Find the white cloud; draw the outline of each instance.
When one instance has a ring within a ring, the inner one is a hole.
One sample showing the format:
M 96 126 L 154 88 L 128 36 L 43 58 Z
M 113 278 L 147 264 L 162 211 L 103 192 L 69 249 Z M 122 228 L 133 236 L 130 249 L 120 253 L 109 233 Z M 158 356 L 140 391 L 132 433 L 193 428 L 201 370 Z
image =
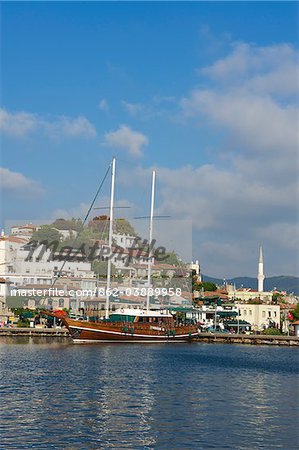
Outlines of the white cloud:
M 83 219 L 89 209 L 90 205 L 87 203 L 81 202 L 79 205 L 65 209 L 66 208 L 59 208 L 55 210 L 52 214 L 52 219 L 54 220 L 60 218 L 68 219 L 75 218 L 79 218 Z
M 275 95 L 298 95 L 298 52 L 291 46 L 287 44 L 276 45 L 265 47 L 259 47 L 253 44 L 241 43 L 232 43 L 232 52 L 225 57 L 216 61 L 211 65 L 198 70 L 199 74 L 206 75 L 222 85 L 244 86 L 256 92 L 271 93 Z
M 102 110 L 107 112 L 108 110 L 109 112 L 109 105 L 106 99 L 101 99 L 101 101 L 99 103 L 99 108 Z
M 21 173 L 12 171 L 6 168 L 0 168 L 0 185 L 1 189 L 5 192 L 11 193 L 20 196 L 38 196 L 42 194 L 43 190 L 39 184 L 35 181 L 25 176 Z
M 38 117 L 35 115 L 30 113 L 22 112 L 11 113 L 0 107 L 0 129 L 3 133 L 17 137 L 21 137 L 35 130 L 38 126 Z
M 115 131 L 109 132 L 105 134 L 105 143 L 109 146 L 114 148 L 118 148 L 126 150 L 130 155 L 137 157 L 141 157 L 143 147 L 148 144 L 149 140 L 145 135 L 139 132 L 133 130 L 126 125 L 122 125 Z
M 130 115 L 135 116 L 139 113 L 143 111 L 144 108 L 143 105 L 136 103 L 130 103 L 123 100 L 122 103 L 121 101 L 123 107 Z
M 205 89 L 195 88 L 180 101 L 184 119 L 195 121 L 201 126 L 211 127 L 222 140 L 213 156 L 215 164 L 194 168 L 181 168 L 175 173 L 164 173 L 165 187 L 165 208 L 176 209 L 176 204 L 183 204 L 183 213 L 192 216 L 195 228 L 201 232 L 196 234 L 197 247 L 208 272 L 222 276 L 244 274 L 254 275 L 256 267 L 256 249 L 260 242 L 264 243 L 271 263 L 272 274 L 286 273 L 295 274 L 297 258 L 295 251 L 298 241 L 297 225 L 298 185 L 298 119 L 299 115 L 296 101 L 298 97 L 298 53 L 291 46 L 286 44 L 264 47 L 243 43 L 233 43 L 231 52 L 227 56 L 200 70 L 199 75 L 204 78 Z M 171 200 L 170 191 L 176 197 L 176 202 Z M 240 269 L 243 260 L 244 270 Z
M 219 168 L 212 164 L 207 164 L 199 167 L 185 166 L 174 169 L 157 167 L 157 206 L 155 214 L 171 215 L 170 224 L 175 223 L 175 219 L 192 220 L 194 234 L 193 257 L 201 260 L 203 273 L 228 278 L 232 276 L 243 275 L 256 276 L 258 245 L 263 243 L 269 263 L 266 267 L 267 276 L 284 273 L 295 274 L 296 266 L 296 252 L 298 237 L 296 218 L 296 208 L 299 200 L 295 185 L 284 178 L 271 177 L 271 171 L 268 177 L 259 176 L 247 169 L 246 164 L 237 172 L 234 166 Z M 124 188 L 129 190 L 129 183 L 135 190 L 150 184 L 150 169 L 134 168 L 117 178 Z M 173 248 L 180 249 L 179 241 Z M 285 257 L 277 257 L 277 251 Z
M 51 137 L 57 138 L 60 137 L 68 137 L 72 138 L 77 137 L 94 138 L 97 134 L 96 129 L 84 116 L 80 116 L 73 118 L 65 116 L 57 116 L 50 118 L 44 118 L 32 113 L 22 112 L 15 112 L 11 113 L 6 110 L 1 108 L 0 111 L 0 129 L 3 133 L 17 138 L 21 138 L 34 132 L 41 132 Z
M 81 116 L 73 119 L 73 118 L 63 116 L 53 122 L 43 122 L 43 125 L 47 132 L 50 137 L 58 138 L 62 136 L 72 138 L 76 137 L 80 137 L 91 138 L 96 137 L 97 133 L 95 128 L 85 117 Z
M 197 117 L 201 120 L 205 117 L 215 125 L 221 126 L 228 131 L 233 134 L 238 143 L 242 143 L 244 150 L 250 148 L 251 151 L 258 150 L 259 152 L 274 151 L 281 151 L 286 148 L 291 151 L 296 151 L 298 142 L 298 111 L 293 105 L 286 105 L 282 106 L 271 97 L 258 95 L 238 89 L 234 90 L 233 89 L 225 93 L 214 90 L 195 90 L 187 97 L 182 100 L 182 107 L 186 116 Z

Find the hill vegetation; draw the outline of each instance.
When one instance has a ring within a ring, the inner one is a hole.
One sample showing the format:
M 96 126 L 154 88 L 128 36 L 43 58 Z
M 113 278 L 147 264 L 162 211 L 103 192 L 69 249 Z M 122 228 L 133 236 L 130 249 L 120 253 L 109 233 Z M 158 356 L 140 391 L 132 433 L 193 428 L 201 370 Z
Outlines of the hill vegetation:
M 285 291 L 288 293 L 294 293 L 295 295 L 299 295 L 299 277 L 291 276 L 277 276 L 273 277 L 265 278 L 264 285 L 264 291 L 271 291 L 275 289 L 275 288 L 279 291 Z M 257 279 L 253 277 L 237 277 L 230 279 L 226 279 L 226 282 L 236 285 L 236 288 L 240 288 L 242 286 L 247 287 L 253 289 L 257 289 Z M 216 278 L 203 275 L 203 281 L 210 281 L 219 285 L 223 285 L 223 279 Z

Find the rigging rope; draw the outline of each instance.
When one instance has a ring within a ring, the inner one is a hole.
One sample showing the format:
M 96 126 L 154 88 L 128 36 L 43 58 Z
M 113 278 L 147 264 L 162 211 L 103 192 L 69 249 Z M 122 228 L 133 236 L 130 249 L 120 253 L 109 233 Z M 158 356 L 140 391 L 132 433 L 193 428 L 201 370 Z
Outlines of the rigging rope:
M 90 206 L 88 210 L 82 223 L 81 231 L 82 231 L 90 213 L 97 198 L 100 192 L 107 177 L 111 167 L 111 163 L 110 163 L 96 193 Z M 52 283 L 50 288 L 53 288 L 58 278 L 60 278 L 60 276 L 65 265 L 67 261 L 67 257 L 63 262 L 63 263 L 58 273 L 54 279 Z

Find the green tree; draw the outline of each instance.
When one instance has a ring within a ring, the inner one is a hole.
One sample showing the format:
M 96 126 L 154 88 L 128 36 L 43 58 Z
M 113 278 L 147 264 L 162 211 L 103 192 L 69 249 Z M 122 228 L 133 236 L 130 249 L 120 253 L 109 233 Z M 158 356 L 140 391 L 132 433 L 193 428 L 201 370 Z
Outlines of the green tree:
M 114 227 L 115 233 L 120 234 L 124 234 L 138 237 L 138 235 L 133 227 L 128 220 L 127 220 L 123 218 L 120 218 L 115 220 Z
M 86 251 L 87 252 L 89 251 L 88 250 L 94 246 L 95 242 L 99 240 L 103 240 L 107 235 L 108 234 L 105 235 L 100 233 L 96 230 L 92 228 L 85 228 L 77 234 L 77 236 L 67 238 L 61 242 L 59 247 L 60 249 L 64 247 L 70 247 L 76 249 L 77 249 L 84 247 Z
M 199 283 L 200 287 L 204 289 L 204 291 L 216 291 L 217 289 L 217 285 L 215 283 L 211 282 L 203 282 Z
M 98 261 L 96 260 L 92 262 L 92 270 L 100 277 L 101 277 L 105 278 L 107 275 L 108 262 L 106 261 Z M 115 266 L 112 263 L 111 265 L 111 275 L 114 276 L 116 272 Z
M 281 303 L 279 302 L 283 301 L 283 296 L 284 298 L 283 294 L 282 294 L 278 292 L 274 292 L 272 296 L 272 301 L 274 304 Z
M 32 236 L 32 240 L 35 240 L 40 242 L 42 241 L 46 241 L 51 242 L 58 241 L 58 243 L 61 239 L 61 234 L 55 229 L 50 225 L 42 225 L 38 230 L 34 232 Z
M 167 264 L 177 266 L 183 265 L 179 259 L 177 254 L 173 251 L 171 252 L 165 253 L 165 255 L 161 256 L 159 262 L 163 264 Z
M 293 320 L 291 321 L 295 321 L 299 320 L 299 302 L 294 309 L 289 312 L 292 314 L 293 317 Z

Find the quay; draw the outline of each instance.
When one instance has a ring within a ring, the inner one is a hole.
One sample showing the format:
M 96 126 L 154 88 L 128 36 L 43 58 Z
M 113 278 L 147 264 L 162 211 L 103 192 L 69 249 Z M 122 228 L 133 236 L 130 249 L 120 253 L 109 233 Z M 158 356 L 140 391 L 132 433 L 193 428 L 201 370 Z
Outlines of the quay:
M 200 342 L 213 343 L 240 344 L 259 345 L 267 345 L 290 346 L 299 346 L 299 337 L 295 336 L 273 335 L 251 334 L 241 334 L 219 333 L 199 333 L 197 337 L 193 340 Z
M 224 333 L 199 333 L 196 337 L 192 339 L 192 342 L 215 343 L 237 344 L 258 345 L 299 346 L 299 337 L 295 336 L 273 335 L 236 334 Z M 0 336 L 7 336 L 11 337 L 16 336 L 49 337 L 64 338 L 71 339 L 68 330 L 64 328 L 8 328 L 4 327 L 0 329 Z M 171 337 L 168 341 L 171 342 Z
M 59 329 L 61 328 L 10 328 L 4 327 L 0 329 L 0 336 L 24 336 L 47 337 L 57 337 L 61 338 L 62 337 L 70 338 L 69 331 L 65 328 Z

